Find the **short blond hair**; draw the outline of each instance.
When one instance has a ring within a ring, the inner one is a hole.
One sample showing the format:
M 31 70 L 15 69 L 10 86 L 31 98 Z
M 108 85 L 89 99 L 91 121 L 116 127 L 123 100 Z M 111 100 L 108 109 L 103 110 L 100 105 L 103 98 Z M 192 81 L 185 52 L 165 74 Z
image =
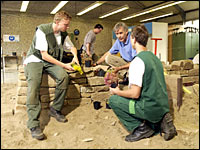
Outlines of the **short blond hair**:
M 69 15 L 70 14 L 65 11 L 60 11 L 56 13 L 54 17 L 54 21 L 53 19 L 54 23 L 57 21 L 59 21 L 63 19 L 70 20 L 71 20 L 72 17 Z

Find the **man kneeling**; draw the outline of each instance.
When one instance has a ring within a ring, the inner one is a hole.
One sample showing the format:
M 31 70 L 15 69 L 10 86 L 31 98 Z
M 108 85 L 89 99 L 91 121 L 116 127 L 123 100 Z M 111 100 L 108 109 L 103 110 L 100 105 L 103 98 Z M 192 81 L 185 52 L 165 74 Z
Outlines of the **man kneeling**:
M 126 129 L 131 133 L 126 136 L 125 140 L 129 142 L 138 141 L 144 138 L 150 137 L 159 129 L 161 133 L 164 133 L 164 139 L 169 140 L 173 138 L 177 133 L 175 127 L 174 127 L 172 118 L 169 112 L 169 107 L 167 91 L 164 76 L 162 63 L 151 51 L 147 51 L 146 45 L 148 40 L 148 32 L 144 25 L 138 25 L 132 29 L 131 38 L 131 43 L 133 48 L 136 49 L 137 53 L 136 57 L 132 61 L 129 68 L 129 89 L 123 91 L 118 88 L 109 88 L 112 95 L 109 99 L 109 105 L 117 116 Z

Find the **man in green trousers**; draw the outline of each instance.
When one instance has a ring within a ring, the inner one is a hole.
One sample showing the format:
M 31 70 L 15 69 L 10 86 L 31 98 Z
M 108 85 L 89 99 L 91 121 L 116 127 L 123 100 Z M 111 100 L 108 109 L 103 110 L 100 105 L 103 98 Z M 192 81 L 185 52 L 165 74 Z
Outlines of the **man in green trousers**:
M 71 17 L 68 13 L 64 11 L 59 11 L 61 12 L 56 13 L 54 17 L 53 23 L 45 24 L 38 25 L 31 45 L 26 58 L 24 61 L 26 79 L 28 84 L 27 101 L 26 105 L 27 107 L 28 118 L 27 127 L 30 129 L 32 137 L 40 140 L 44 139 L 44 135 L 42 131 L 41 131 L 39 118 L 41 110 L 41 104 L 39 96 L 40 86 L 42 78 L 42 75 L 44 71 L 51 75 L 55 79 L 56 83 L 55 96 L 53 103 L 50 107 L 50 111 L 49 112 L 50 116 L 54 117 L 57 121 L 62 122 L 67 122 L 67 120 L 63 114 L 61 114 L 61 110 L 64 103 L 64 101 L 69 82 L 69 78 L 68 74 L 65 69 L 69 70 L 74 71 L 70 64 L 66 64 L 61 62 L 63 54 L 63 47 L 68 47 L 74 55 L 73 61 L 79 64 L 77 56 L 77 50 L 69 40 L 66 30 L 69 28 Z
M 171 116 L 169 112 L 169 108 L 168 97 L 162 64 L 160 60 L 150 51 L 147 51 L 146 45 L 148 40 L 148 32 L 144 25 L 138 25 L 132 29 L 131 38 L 131 43 L 133 48 L 136 49 L 137 53 L 136 57 L 132 61 L 129 68 L 129 89 L 123 91 L 118 88 L 109 88 L 112 95 L 109 99 L 109 105 L 117 116 L 124 126 L 130 133 L 130 134 L 126 136 L 125 141 L 131 142 L 138 141 L 144 138 L 148 138 L 160 130 L 161 133 L 164 133 L 164 139 L 169 140 L 173 138 L 177 133 Z

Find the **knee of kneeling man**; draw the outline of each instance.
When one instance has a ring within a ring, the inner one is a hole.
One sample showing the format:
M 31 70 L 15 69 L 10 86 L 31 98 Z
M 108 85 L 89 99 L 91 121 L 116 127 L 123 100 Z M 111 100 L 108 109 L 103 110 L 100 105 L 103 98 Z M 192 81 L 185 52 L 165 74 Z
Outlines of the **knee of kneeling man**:
M 116 105 L 116 95 L 112 95 L 109 99 L 108 102 L 110 106 Z

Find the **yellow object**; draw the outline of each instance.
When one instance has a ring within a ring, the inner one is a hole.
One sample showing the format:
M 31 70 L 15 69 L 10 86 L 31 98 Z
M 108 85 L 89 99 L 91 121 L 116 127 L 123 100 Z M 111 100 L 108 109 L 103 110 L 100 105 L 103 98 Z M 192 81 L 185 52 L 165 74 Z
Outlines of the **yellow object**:
M 186 87 L 183 86 L 183 91 L 189 94 L 191 94 L 191 90 L 190 92 Z
M 73 70 L 78 71 L 82 76 L 83 72 L 81 66 L 75 64 L 71 64 L 71 66 L 75 69 Z

